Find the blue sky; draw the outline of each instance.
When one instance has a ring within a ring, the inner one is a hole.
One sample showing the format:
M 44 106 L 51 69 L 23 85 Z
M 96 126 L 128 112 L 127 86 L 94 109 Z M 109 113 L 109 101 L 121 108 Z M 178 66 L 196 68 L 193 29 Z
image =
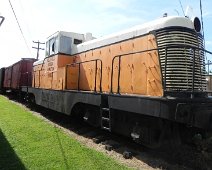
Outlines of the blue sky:
M 58 30 L 68 31 L 82 33 L 91 32 L 96 38 L 115 32 L 162 17 L 163 13 L 167 12 L 170 15 L 177 15 L 184 16 L 178 0 L 165 0 L 161 1 L 155 0 L 150 0 L 146 1 L 140 0 L 66 0 L 11 0 L 28 45 L 28 49 L 24 42 L 9 4 L 8 0 L 0 0 L 0 14 L 6 17 L 5 21 L 0 29 L 0 46 L 1 54 L 0 67 L 9 65 L 19 60 L 19 58 L 32 57 L 36 57 L 36 51 L 31 48 L 33 40 L 37 41 L 38 40 L 45 42 L 47 37 Z M 212 9 L 211 11 L 212 4 L 212 0 L 202 0 L 203 8 L 204 24 L 206 44 L 206 48 L 212 52 Z M 189 14 L 195 16 L 200 16 L 199 4 L 199 0 L 181 0 L 185 12 L 188 5 L 194 11 Z M 42 59 L 44 56 L 44 52 L 41 53 Z

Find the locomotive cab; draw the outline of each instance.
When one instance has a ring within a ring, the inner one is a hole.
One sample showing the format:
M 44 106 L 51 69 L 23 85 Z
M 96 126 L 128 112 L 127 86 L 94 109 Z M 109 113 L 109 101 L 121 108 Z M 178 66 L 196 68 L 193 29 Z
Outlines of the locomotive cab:
M 66 65 L 70 64 L 75 62 L 75 56 L 72 56 L 73 51 L 77 51 L 77 45 L 78 45 L 86 41 L 88 41 L 94 39 L 94 38 L 91 33 L 83 34 L 82 34 L 71 32 L 58 31 L 52 35 L 47 39 L 46 45 L 46 49 L 45 58 L 43 61 L 39 61 L 35 63 L 34 64 L 33 87 L 48 89 L 62 90 L 65 89 L 66 83 L 65 77 L 66 71 Z
M 91 33 L 82 34 L 71 32 L 58 31 L 49 37 L 46 43 L 46 50 L 45 57 L 48 57 L 53 55 L 60 54 L 70 55 L 75 51 L 77 50 L 77 45 L 78 45 L 86 41 L 91 41 L 89 40 L 95 39 L 92 35 Z
M 47 57 L 58 54 L 58 53 L 62 54 L 71 55 L 72 50 L 77 47 L 75 46 L 85 41 L 84 35 L 82 34 L 75 33 L 71 32 L 66 32 L 60 31 L 58 32 L 57 32 L 48 38 L 48 39 L 46 43 L 46 57 Z

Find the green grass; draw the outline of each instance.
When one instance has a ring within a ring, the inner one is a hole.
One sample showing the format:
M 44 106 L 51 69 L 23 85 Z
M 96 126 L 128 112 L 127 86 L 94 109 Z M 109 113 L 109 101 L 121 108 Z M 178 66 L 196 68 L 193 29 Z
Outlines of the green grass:
M 119 164 L 114 160 L 104 154 L 91 149 L 84 146 L 68 135 L 63 132 L 62 130 L 35 116 L 24 108 L 10 102 L 9 100 L 2 96 L 0 96 L 0 169 L 36 169 L 34 170 L 43 169 L 78 169 L 86 170 L 93 169 L 129 169 Z

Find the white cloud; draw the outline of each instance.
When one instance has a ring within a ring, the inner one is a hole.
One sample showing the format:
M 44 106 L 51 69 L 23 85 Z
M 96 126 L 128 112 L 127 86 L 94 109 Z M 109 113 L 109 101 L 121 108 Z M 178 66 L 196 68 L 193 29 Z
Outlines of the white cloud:
M 208 46 L 212 46 L 212 41 L 207 40 L 206 42 L 205 40 L 205 44 Z
M 170 4 L 175 2 L 168 1 L 158 2 L 160 1 L 150 0 L 143 5 L 141 1 L 135 0 L 76 0 L 48 0 L 11 0 L 30 48 L 31 48 L 33 40 L 45 41 L 48 36 L 59 30 L 83 33 L 90 32 L 96 37 L 98 37 L 125 29 L 138 24 L 141 24 L 150 19 L 161 17 L 164 12 L 167 12 L 176 15 L 175 10 L 176 6 L 170 8 Z M 27 57 L 31 56 L 27 49 L 10 8 L 8 0 L 0 0 L 0 12 L 7 18 L 0 29 L 0 48 L 1 52 L 0 61 L 0 67 L 9 65 L 23 57 Z M 211 12 L 206 12 L 203 14 L 207 17 L 211 17 Z M 36 56 L 36 49 L 30 49 L 34 57 Z M 158 5 L 163 4 L 170 3 L 166 6 L 164 5 L 158 10 Z M 211 46 L 210 42 L 209 40 L 208 45 Z M 180 9 L 177 10 L 181 13 Z M 207 37 L 210 40 L 211 38 Z
M 86 0 L 91 3 L 95 6 L 96 6 L 96 8 L 104 9 L 115 8 L 123 9 L 127 9 L 129 1 L 125 0 Z
M 10 65 L 15 62 L 18 61 L 18 57 L 21 58 L 25 57 L 29 57 L 30 54 L 26 47 L 26 46 L 19 30 L 16 22 L 11 9 L 10 10 L 9 2 L 7 1 L 3 1 L 1 0 L 1 3 L 0 10 L 2 14 L 5 18 L 5 20 L 1 27 L 0 28 L 0 43 L 1 57 L 0 67 Z
M 203 17 L 206 18 L 212 18 L 212 12 L 207 11 L 203 13 Z

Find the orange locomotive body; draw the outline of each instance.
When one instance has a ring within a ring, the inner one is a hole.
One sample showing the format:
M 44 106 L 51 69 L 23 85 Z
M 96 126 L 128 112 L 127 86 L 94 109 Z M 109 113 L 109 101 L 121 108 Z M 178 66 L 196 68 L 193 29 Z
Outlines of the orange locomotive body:
M 135 141 L 151 147 L 159 146 L 165 137 L 178 137 L 182 136 L 200 134 L 204 135 L 208 130 L 212 130 L 212 101 L 208 96 L 206 89 L 206 83 L 204 59 L 204 53 L 212 54 L 212 53 L 204 49 L 203 42 L 203 38 L 200 32 L 200 22 L 198 18 L 194 18 L 194 22 L 185 17 L 165 17 L 155 21 L 121 32 L 104 37 L 94 39 L 91 34 L 84 35 L 71 32 L 57 32 L 49 38 L 46 44 L 46 58 L 41 61 L 35 62 L 33 68 L 33 74 L 32 87 L 22 87 L 22 91 L 26 94 L 28 99 L 37 104 L 68 115 L 76 115 L 92 125 L 133 138 Z
M 114 56 L 128 54 L 121 59 L 120 72 L 119 93 L 126 94 L 137 94 L 151 96 L 163 96 L 161 72 L 158 55 L 158 51 L 156 50 L 135 54 L 130 54 L 138 51 L 142 51 L 156 49 L 157 47 L 155 36 L 150 34 L 143 37 L 136 38 L 132 40 L 128 40 L 115 44 L 109 45 L 77 54 L 68 56 L 69 55 L 58 54 L 48 57 L 43 63 L 39 64 L 34 67 L 34 82 L 33 86 L 41 88 L 59 90 L 78 90 L 102 92 L 109 93 L 112 88 L 116 94 L 117 91 L 118 81 L 118 73 L 119 67 L 118 62 L 118 58 L 115 59 L 112 66 L 112 60 Z M 111 76 L 112 68 L 113 66 L 113 82 L 111 87 Z M 82 62 L 82 64 L 73 64 Z M 100 79 L 101 81 L 101 90 L 100 87 Z M 78 83 L 78 77 L 80 78 Z

